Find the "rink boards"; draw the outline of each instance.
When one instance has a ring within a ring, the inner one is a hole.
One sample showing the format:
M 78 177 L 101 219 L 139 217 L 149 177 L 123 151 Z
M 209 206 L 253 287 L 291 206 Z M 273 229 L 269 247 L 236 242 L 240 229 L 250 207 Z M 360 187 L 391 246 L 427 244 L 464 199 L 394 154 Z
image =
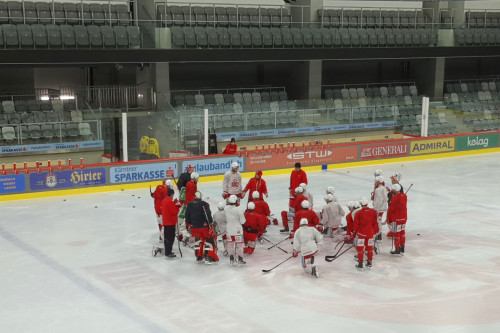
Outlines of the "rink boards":
M 241 156 L 215 155 L 133 162 L 86 165 L 83 169 L 76 167 L 72 170 L 68 169 L 26 173 L 10 174 L 0 177 L 0 201 L 14 200 L 63 195 L 102 192 L 156 186 L 160 181 L 173 177 L 177 179 L 179 175 L 189 164 L 194 165 L 202 181 L 214 181 L 221 180 L 224 173 L 229 170 L 232 162 L 238 162 L 243 177 L 251 177 L 256 170 L 264 170 L 266 175 L 289 173 L 296 162 L 301 162 L 305 171 L 313 171 L 376 164 L 466 155 L 500 151 L 499 131 L 426 138 L 415 138 L 370 142 L 296 147 L 292 149 L 282 148 L 250 152 Z

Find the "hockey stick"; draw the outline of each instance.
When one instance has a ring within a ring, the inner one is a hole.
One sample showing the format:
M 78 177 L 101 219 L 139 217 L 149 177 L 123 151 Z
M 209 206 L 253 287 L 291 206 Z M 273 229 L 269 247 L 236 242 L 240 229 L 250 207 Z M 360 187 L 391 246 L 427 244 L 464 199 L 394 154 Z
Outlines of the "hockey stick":
M 268 250 L 274 247 L 287 240 L 291 238 L 290 237 L 289 235 L 288 237 L 281 241 L 275 244 L 268 248 Z
M 285 262 L 294 257 L 293 256 L 293 255 L 289 257 L 277 265 L 270 269 L 266 270 L 262 270 L 262 272 L 266 273 L 271 271 Z
M 344 246 L 345 242 L 344 240 L 340 240 L 342 241 L 338 242 L 334 248 L 334 251 L 338 246 L 339 244 L 343 243 L 343 244 L 341 248 Z
M 413 185 L 413 182 L 408 188 L 406 192 L 404 193 L 407 194 Z
M 266 238 L 262 236 L 261 235 L 261 239 L 263 239 L 268 242 L 272 244 L 277 245 L 271 242 L 271 241 Z M 278 248 L 284 252 L 288 254 L 288 252 L 280 247 L 278 245 L 277 248 Z
M 331 262 L 336 259 L 349 250 L 355 246 L 354 244 L 348 248 L 339 254 L 338 254 L 331 256 L 325 256 L 325 261 L 330 262 Z

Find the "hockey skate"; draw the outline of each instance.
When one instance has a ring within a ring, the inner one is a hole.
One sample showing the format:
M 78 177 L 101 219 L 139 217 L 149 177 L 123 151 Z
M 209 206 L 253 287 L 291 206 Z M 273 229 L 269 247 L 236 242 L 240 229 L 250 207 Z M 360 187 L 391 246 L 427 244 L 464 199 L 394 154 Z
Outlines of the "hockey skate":
M 371 260 L 367 260 L 366 266 L 367 268 L 371 268 L 372 266 L 372 261 Z
M 171 253 L 165 256 L 168 258 L 174 258 L 177 256 L 173 253 Z
M 210 265 L 210 264 L 214 264 L 215 263 L 214 259 L 207 255 L 205 257 L 205 264 Z
M 382 234 L 380 233 L 376 236 L 375 240 L 380 241 L 382 241 Z
M 194 255 L 196 256 L 196 262 L 201 262 L 203 259 L 204 258 L 198 255 Z
M 232 255 L 230 255 L 230 266 L 233 266 L 234 264 L 234 256 Z
M 285 227 L 279 231 L 282 233 L 290 232 L 289 231 L 289 227 Z
M 405 247 L 403 244 L 402 247 L 401 245 L 399 249 L 401 253 L 404 253 L 405 251 Z
M 359 270 L 363 269 L 363 262 L 358 262 L 358 264 L 354 267 L 357 268 Z
M 159 254 L 161 254 L 162 249 L 158 247 L 154 246 L 153 247 L 152 252 L 152 256 L 155 257 Z
M 390 254 L 396 255 L 400 255 L 401 253 L 400 248 L 398 248 L 398 249 L 390 251 Z
M 319 278 L 319 270 L 317 266 L 314 266 L 313 268 L 312 266 L 312 270 L 311 275 L 316 276 L 314 277 Z
M 238 256 L 238 266 L 243 265 L 247 264 L 246 263 L 241 256 Z
M 228 251 L 226 250 L 223 251 L 223 256 L 227 256 L 228 255 Z

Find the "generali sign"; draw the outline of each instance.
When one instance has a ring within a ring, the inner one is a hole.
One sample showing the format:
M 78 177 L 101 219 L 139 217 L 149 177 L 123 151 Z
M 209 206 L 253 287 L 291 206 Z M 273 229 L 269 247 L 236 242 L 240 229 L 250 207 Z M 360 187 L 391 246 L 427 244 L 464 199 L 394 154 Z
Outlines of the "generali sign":
M 362 146 L 361 148 L 360 155 L 361 159 L 374 159 L 394 157 L 408 156 L 408 142 L 393 142 L 391 143 L 378 144 Z
M 296 162 L 300 162 L 303 166 L 327 164 L 356 161 L 357 159 L 358 150 L 356 146 L 348 146 L 344 147 L 329 148 L 307 151 L 306 151 L 271 153 L 265 153 L 258 155 L 251 155 L 247 157 L 247 170 L 252 171 L 268 169 L 284 168 L 293 167 Z

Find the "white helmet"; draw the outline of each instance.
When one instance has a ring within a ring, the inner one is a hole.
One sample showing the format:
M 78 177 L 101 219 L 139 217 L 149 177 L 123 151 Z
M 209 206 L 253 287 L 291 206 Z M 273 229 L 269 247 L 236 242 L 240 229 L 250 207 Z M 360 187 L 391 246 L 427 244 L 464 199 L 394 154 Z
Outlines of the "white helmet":
M 165 186 L 169 187 L 173 187 L 173 185 L 174 185 L 172 180 L 169 179 L 165 181 Z
M 355 208 L 356 202 L 352 201 L 349 201 L 347 205 L 350 210 Z
M 331 202 L 334 201 L 334 198 L 332 194 L 328 194 L 324 196 L 324 200 L 327 202 Z
M 200 199 L 201 201 L 202 197 L 202 193 L 200 191 L 196 191 L 195 193 L 195 197 L 196 199 Z
M 309 222 L 308 221 L 306 218 L 302 218 L 300 221 L 300 226 L 307 225 L 308 225 Z
M 257 191 L 253 191 L 252 193 L 252 197 L 253 199 L 257 199 L 260 198 L 260 193 Z
M 383 175 L 382 174 L 382 170 L 378 169 L 374 171 L 374 175 L 375 177 Z
M 326 193 L 329 194 L 333 194 L 335 190 L 333 186 L 330 186 L 326 188 Z
M 401 190 L 401 185 L 399 184 L 393 184 L 391 188 L 393 190 L 391 191 L 400 192 Z
M 226 205 L 227 204 L 223 201 L 222 201 L 217 204 L 217 208 L 220 210 L 224 210 L 224 209 Z
M 390 177 L 393 178 L 395 180 L 399 182 L 401 180 L 402 176 L 400 173 L 396 172 Z
M 190 177 L 191 177 L 192 180 L 197 179 L 195 180 L 199 179 L 199 174 L 195 172 L 192 172 Z
M 365 197 L 363 197 L 360 202 L 361 206 L 367 206 L 369 202 L 369 200 Z
M 375 181 L 379 183 L 384 183 L 384 178 L 381 176 L 377 176 L 376 178 L 375 176 Z
M 231 167 L 231 169 L 235 169 L 240 167 L 239 166 L 238 162 L 232 162 Z
M 358 201 L 354 201 L 353 206 L 354 209 L 357 209 L 361 207 L 360 203 Z
M 299 186 L 300 187 L 295 188 L 294 192 L 297 194 L 300 194 L 304 192 L 304 189 L 303 188 Z
M 230 195 L 228 199 L 228 202 L 231 204 L 236 204 L 237 200 L 237 196 L 235 195 Z
M 301 205 L 303 209 L 308 209 L 310 206 L 310 204 L 308 200 L 305 200 L 301 202 Z
M 247 206 L 248 210 L 254 210 L 255 208 L 255 203 L 251 202 L 249 202 Z
M 305 191 L 307 188 L 307 184 L 305 183 L 300 183 L 300 185 L 299 186 L 303 188 Z

